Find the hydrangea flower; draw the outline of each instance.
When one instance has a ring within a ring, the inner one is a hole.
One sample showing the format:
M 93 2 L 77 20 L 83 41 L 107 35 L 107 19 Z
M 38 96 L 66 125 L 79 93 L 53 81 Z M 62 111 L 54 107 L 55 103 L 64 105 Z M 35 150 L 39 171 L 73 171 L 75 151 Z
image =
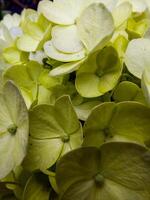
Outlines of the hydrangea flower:
M 114 25 L 112 16 L 108 9 L 102 4 L 97 1 L 91 1 L 93 0 L 85 1 L 77 1 L 73 0 L 69 1 L 63 0 L 65 1 L 57 1 L 52 2 L 44 0 L 39 3 L 38 11 L 43 14 L 46 18 L 54 24 L 51 35 L 52 36 L 51 40 L 45 43 L 44 48 L 46 54 L 53 59 L 58 60 L 64 62 L 74 62 L 69 65 L 63 65 L 60 70 L 66 66 L 68 70 L 64 71 L 56 72 L 51 72 L 51 75 L 61 74 L 75 70 L 80 64 L 80 62 L 75 63 L 75 61 L 80 61 L 85 59 L 88 54 L 102 48 L 110 39 L 114 30 Z M 105 26 L 102 25 L 105 24 Z

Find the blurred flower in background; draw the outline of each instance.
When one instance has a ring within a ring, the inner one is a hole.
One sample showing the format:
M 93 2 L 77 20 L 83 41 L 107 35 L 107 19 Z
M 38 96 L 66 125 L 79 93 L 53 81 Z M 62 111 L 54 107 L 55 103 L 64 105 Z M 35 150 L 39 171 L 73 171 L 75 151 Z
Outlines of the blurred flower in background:
M 10 1 L 6 0 L 0 0 L 0 19 L 2 19 L 3 15 L 5 15 L 7 13 L 12 13 L 16 12 L 19 13 L 21 12 L 23 8 L 31 8 L 36 9 L 37 5 L 40 0 L 8 0 Z

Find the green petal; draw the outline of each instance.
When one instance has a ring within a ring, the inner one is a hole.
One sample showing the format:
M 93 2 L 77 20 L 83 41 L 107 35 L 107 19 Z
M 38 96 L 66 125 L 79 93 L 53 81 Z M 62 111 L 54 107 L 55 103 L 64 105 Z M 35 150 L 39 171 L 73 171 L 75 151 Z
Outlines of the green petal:
M 91 101 L 91 102 L 89 101 L 84 103 L 83 103 L 79 105 L 74 106 L 76 112 L 79 119 L 85 121 L 86 121 L 88 117 L 92 111 L 92 109 L 101 103 L 100 101 Z
M 18 86 L 22 88 L 31 89 L 32 87 L 36 87 L 36 86 L 38 82 L 38 78 L 39 78 L 42 71 L 42 67 L 39 63 L 32 61 L 30 62 L 29 62 L 25 65 L 16 65 L 10 68 L 5 72 L 4 77 L 7 80 L 13 80 Z
M 47 56 L 48 56 L 53 59 L 63 62 L 68 62 L 77 61 L 83 59 L 85 56 L 85 51 L 83 50 L 79 52 L 71 54 L 66 54 L 57 50 L 53 45 L 52 41 L 47 41 L 49 42 L 46 42 L 44 46 L 44 50 Z
M 79 68 L 83 61 L 84 63 L 84 60 L 83 60 L 81 61 L 73 62 L 60 65 L 61 66 L 57 67 L 50 71 L 49 75 L 52 76 L 58 76 L 68 74 L 79 69 Z
M 145 39 L 141 38 L 143 39 L 136 39 L 131 41 L 128 46 L 126 52 L 125 59 L 125 63 L 129 71 L 135 76 L 141 79 L 144 69 L 150 66 L 150 61 L 149 57 L 150 53 L 150 41 L 149 39 Z
M 80 95 L 84 97 L 95 97 L 100 96 L 109 91 L 113 89 L 117 84 L 121 74 L 122 69 L 122 65 L 118 57 L 118 55 L 116 51 L 113 47 L 110 46 L 105 48 L 99 52 L 92 55 L 82 64 L 77 74 L 76 81 L 76 88 Z
M 48 185 L 48 181 L 46 176 L 41 174 L 33 174 L 29 179 L 25 187 L 25 188 L 23 196 L 23 200 L 35 200 L 33 199 L 39 200 L 43 199 L 44 200 L 49 200 L 50 190 L 49 186 Z
M 36 139 L 30 138 L 29 141 L 29 146 L 27 154 L 23 163 L 24 168 L 30 171 L 40 170 L 44 170 L 49 168 L 53 165 L 54 165 L 57 160 L 60 156 L 63 148 L 63 142 L 59 139 L 61 138 L 51 139 Z
M 15 64 L 20 64 L 26 61 L 27 61 L 27 59 L 28 55 L 25 53 L 20 51 L 15 47 L 8 47 L 10 48 L 5 48 L 3 52 L 3 56 L 6 61 L 10 64 L 14 65 Z
M 142 81 L 141 79 L 142 83 L 141 86 L 142 84 L 142 89 L 146 100 L 149 106 L 150 104 L 150 81 L 149 77 L 150 73 L 149 68 L 145 68 L 144 72 L 142 76 Z
M 149 192 L 150 184 L 149 177 L 150 179 L 150 174 L 149 169 L 150 165 L 149 158 L 150 153 L 148 149 L 138 145 L 130 143 L 113 142 L 105 144 L 99 149 L 91 147 L 87 148 L 82 148 L 71 152 L 64 156 L 58 163 L 56 171 L 56 178 L 60 193 L 60 198 L 63 200 L 71 199 L 74 200 L 82 200 L 86 199 L 91 200 L 97 200 L 102 198 L 104 200 L 124 200 L 131 199 L 148 200 L 150 196 Z
M 29 108 L 33 101 L 37 100 L 39 102 L 38 103 L 47 101 L 48 100 L 48 96 L 50 96 L 50 92 L 48 89 L 52 88 L 57 85 L 61 84 L 62 80 L 62 77 L 58 78 L 53 77 L 49 77 L 48 72 L 49 74 L 49 70 L 43 68 L 39 63 L 32 61 L 31 61 L 24 65 L 16 65 L 8 69 L 4 74 L 4 79 L 7 80 L 12 80 L 20 87 L 22 94 L 25 99 L 27 105 L 28 105 Z
M 97 97 L 102 95 L 103 93 L 100 92 L 99 87 L 99 81 L 100 83 L 99 77 L 94 74 L 86 73 L 82 73 L 78 75 L 76 79 L 76 88 L 80 95 L 87 98 L 92 97 Z
M 101 48 L 108 42 L 112 34 L 114 29 L 114 25 L 113 20 L 111 13 L 107 10 L 103 4 L 98 3 L 94 3 L 92 4 L 82 12 L 81 16 L 78 18 L 77 23 L 77 27 L 79 32 L 79 36 L 81 40 L 89 51 L 91 51 L 95 49 L 96 48 L 100 49 Z M 105 26 L 102 25 L 105 24 Z
M 150 115 L 149 108 L 139 103 L 135 102 L 123 102 L 118 104 L 110 103 L 105 103 L 100 105 L 95 108 L 87 120 L 85 124 L 84 131 L 85 138 L 84 141 L 84 145 L 87 146 L 99 146 L 106 141 L 119 140 L 129 140 L 133 142 L 137 142 L 143 145 L 145 145 L 149 146 L 150 136 L 149 137 L 150 126 L 148 122 L 150 119 Z
M 21 164 L 22 161 L 26 154 L 28 139 L 28 114 L 27 109 L 23 100 L 23 99 L 18 90 L 11 82 L 7 82 L 4 87 L 3 92 L 0 96 L 0 106 L 1 104 L 0 113 L 0 150 L 2 157 L 1 155 L 0 162 L 0 178 L 3 178 L 17 166 Z
M 120 58 L 123 59 L 124 58 L 126 49 L 128 45 L 128 39 L 123 35 L 119 34 L 119 36 L 113 41 L 113 45 L 115 49 L 116 49 L 118 53 Z
M 131 82 L 127 81 L 124 81 L 120 83 L 115 90 L 113 96 L 113 100 L 114 98 L 115 102 L 130 101 L 134 101 L 145 104 L 146 103 L 145 100 L 142 90 L 135 84 Z
M 128 34 L 130 40 L 135 38 L 139 38 L 143 37 L 146 33 L 149 27 L 149 23 L 147 19 L 146 18 L 142 20 L 137 21 L 136 19 L 132 18 L 130 18 L 127 23 L 127 27 L 126 30 Z
M 24 165 L 27 169 L 32 170 L 40 169 L 43 170 L 47 169 L 53 165 L 54 165 L 58 158 L 67 152 L 71 150 L 81 146 L 82 142 L 82 128 L 78 120 L 75 112 L 68 96 L 63 96 L 57 100 L 54 106 L 48 105 L 40 105 L 35 107 L 30 113 L 30 144 L 28 153 L 24 163 Z
M 77 29 L 76 25 L 72 25 L 70 26 L 65 27 L 63 26 L 54 26 L 52 30 L 52 42 L 55 48 L 60 51 L 66 53 L 74 53 L 79 52 L 83 50 L 83 45 L 79 38 L 77 31 Z

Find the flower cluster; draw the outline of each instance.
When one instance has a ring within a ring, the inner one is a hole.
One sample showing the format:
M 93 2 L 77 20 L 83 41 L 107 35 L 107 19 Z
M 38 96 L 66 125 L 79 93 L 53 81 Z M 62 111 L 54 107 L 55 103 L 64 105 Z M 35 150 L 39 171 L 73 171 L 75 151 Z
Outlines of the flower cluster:
M 5 15 L 0 24 L 0 199 L 27 200 L 108 200 L 150 200 L 150 107 L 150 0 L 56 0 L 52 1 L 44 0 L 39 2 L 37 11 L 32 9 L 24 9 L 21 14 Z

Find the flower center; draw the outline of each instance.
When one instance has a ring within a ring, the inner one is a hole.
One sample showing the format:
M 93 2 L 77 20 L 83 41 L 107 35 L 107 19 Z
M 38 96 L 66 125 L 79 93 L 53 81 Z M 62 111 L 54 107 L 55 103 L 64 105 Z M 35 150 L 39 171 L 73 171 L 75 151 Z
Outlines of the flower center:
M 16 134 L 17 130 L 18 127 L 14 124 L 13 124 L 9 126 L 7 130 L 9 130 L 7 131 L 13 135 Z
M 52 69 L 52 65 L 49 64 L 48 59 L 49 58 L 45 58 L 41 61 L 43 62 L 43 67 L 46 69 L 50 69 L 51 70 Z
M 99 173 L 94 177 L 96 185 L 101 186 L 103 186 L 104 182 L 105 181 L 104 176 Z
M 66 136 L 62 136 L 62 138 L 61 138 L 64 143 L 65 143 L 69 142 L 70 138 L 70 136 L 68 135 L 64 135 Z

